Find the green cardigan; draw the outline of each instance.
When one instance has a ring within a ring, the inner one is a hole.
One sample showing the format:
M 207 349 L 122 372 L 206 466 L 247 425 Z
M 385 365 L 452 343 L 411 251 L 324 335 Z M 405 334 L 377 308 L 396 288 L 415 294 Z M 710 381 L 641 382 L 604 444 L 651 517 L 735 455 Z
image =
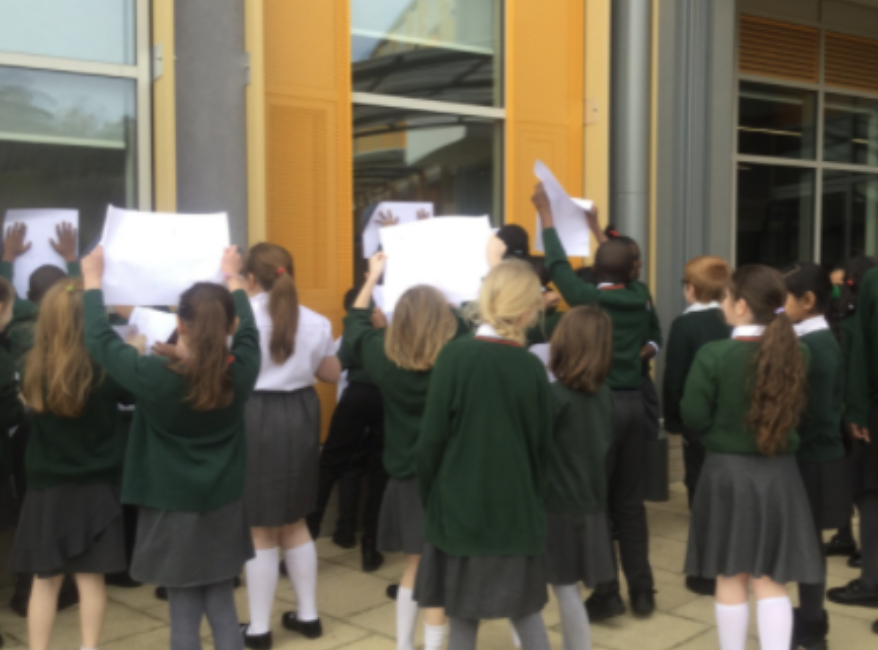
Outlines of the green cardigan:
M 677 317 L 672 324 L 665 353 L 666 358 L 663 386 L 664 427 L 667 432 L 680 434 L 685 433 L 680 408 L 687 377 L 697 352 L 707 343 L 728 339 L 731 332 L 720 309 L 712 308 L 703 310 L 687 312 Z
M 123 502 L 165 510 L 205 513 L 243 498 L 247 448 L 244 421 L 245 406 L 253 391 L 260 369 L 259 339 L 248 297 L 244 291 L 232 292 L 239 324 L 232 343 L 230 369 L 234 392 L 233 403 L 228 407 L 211 411 L 195 411 L 185 399 L 188 389 L 186 379 L 169 369 L 167 360 L 156 356 L 143 357 L 123 342 L 109 324 L 101 290 L 85 291 L 84 302 L 86 344 L 93 358 L 116 381 L 135 396 L 137 403 L 126 455 L 122 494 Z
M 606 458 L 613 441 L 613 401 L 612 392 L 605 384 L 593 396 L 572 389 L 559 382 L 555 382 L 550 385 L 555 405 L 553 442 L 547 474 L 547 484 L 545 502 L 547 511 L 583 515 L 599 514 L 606 511 L 607 491 Z
M 546 532 L 545 497 L 546 470 L 551 449 L 553 406 L 546 370 L 538 358 L 523 348 L 501 340 L 463 338 L 450 343 L 441 351 L 434 369 L 417 450 L 417 475 L 421 497 L 427 512 L 425 538 L 444 553 L 457 556 L 513 555 L 534 556 L 542 554 Z
M 343 345 L 347 346 L 352 362 L 362 367 L 381 391 L 384 405 L 384 446 L 383 461 L 389 476 L 399 479 L 412 478 L 415 474 L 415 449 L 420 430 L 431 374 L 431 370 L 422 372 L 403 370 L 387 358 L 384 351 L 386 330 L 373 328 L 371 324 L 371 312 L 366 309 L 351 309 L 344 320 Z
M 845 451 L 841 431 L 844 394 L 844 369 L 841 350 L 831 330 L 825 329 L 802 336 L 800 341 L 807 346 L 810 353 L 810 363 L 808 371 L 808 388 L 807 403 L 798 432 L 801 440 L 797 458 L 804 461 L 831 461 L 844 457 Z
M 609 290 L 602 290 L 582 280 L 572 269 L 555 228 L 546 228 L 543 233 L 547 264 L 553 283 L 570 306 L 587 305 L 600 305 L 611 319 L 613 324 L 613 364 L 607 383 L 610 388 L 616 390 L 639 390 L 643 379 L 643 366 L 640 354 L 642 347 L 651 340 L 661 346 L 661 336 L 648 288 L 642 282 L 631 282 L 627 285 Z
M 869 270 L 862 279 L 858 292 L 857 308 L 851 324 L 853 335 L 850 345 L 850 363 L 848 367 L 846 406 L 846 415 L 849 422 L 864 427 L 868 427 L 871 408 L 878 403 L 878 343 L 878 279 L 878 268 Z
M 50 412 L 33 414 L 26 454 L 26 475 L 29 489 L 40 490 L 68 484 L 84 485 L 120 483 L 125 450 L 125 439 L 117 434 L 118 404 L 131 402 L 130 395 L 100 368 L 96 368 L 95 384 L 89 396 L 83 414 L 76 418 L 62 418 Z
M 745 419 L 750 407 L 750 387 L 753 381 L 753 361 L 759 347 L 759 341 L 727 340 L 705 344 L 697 354 L 687 379 L 681 410 L 683 423 L 687 429 L 701 434 L 701 442 L 708 451 L 714 453 L 745 454 L 760 454 L 755 433 L 745 425 Z M 799 447 L 799 434 L 794 430 L 789 432 L 785 453 L 795 453 Z M 810 356 L 807 347 L 799 345 L 807 364 Z
M 24 408 L 19 396 L 19 389 L 16 377 L 16 365 L 13 359 L 4 349 L 0 347 L 0 480 L 6 480 L 11 470 L 10 439 L 9 433 L 12 428 L 18 426 L 24 418 Z

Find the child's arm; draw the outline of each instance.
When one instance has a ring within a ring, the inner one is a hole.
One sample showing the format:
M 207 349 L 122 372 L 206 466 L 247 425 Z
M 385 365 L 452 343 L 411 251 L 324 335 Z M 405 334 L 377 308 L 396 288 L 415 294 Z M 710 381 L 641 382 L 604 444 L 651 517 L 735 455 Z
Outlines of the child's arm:
M 666 351 L 666 362 L 663 383 L 663 400 L 665 429 L 671 433 L 682 434 L 684 430 L 681 413 L 681 403 L 684 392 L 687 372 L 691 364 L 691 351 L 682 329 L 676 322 L 671 328 Z
M 713 353 L 709 344 L 701 349 L 695 358 L 686 380 L 684 392 L 680 407 L 682 421 L 686 428 L 692 431 L 702 433 L 708 431 L 713 425 L 718 388 L 718 360 Z
M 374 379 L 377 374 L 378 367 L 385 359 L 383 351 L 384 331 L 373 328 L 372 321 L 372 312 L 370 308 L 373 291 L 384 270 L 387 257 L 379 251 L 370 260 L 370 270 L 366 281 L 343 322 L 344 327 L 342 345 L 348 352 L 347 357 L 354 363 L 364 368 Z
M 454 377 L 448 362 L 445 348 L 438 356 L 432 374 L 420 433 L 417 444 L 416 455 L 418 485 L 422 503 L 426 509 L 430 501 L 430 497 L 442 465 L 445 448 L 452 434 L 452 410 Z
M 598 304 L 599 294 L 597 288 L 582 281 L 574 272 L 568 260 L 566 253 L 555 229 L 551 206 L 542 184 L 539 184 L 532 200 L 541 217 L 544 228 L 543 235 L 543 240 L 545 251 L 545 263 L 550 273 L 552 282 L 570 306 Z

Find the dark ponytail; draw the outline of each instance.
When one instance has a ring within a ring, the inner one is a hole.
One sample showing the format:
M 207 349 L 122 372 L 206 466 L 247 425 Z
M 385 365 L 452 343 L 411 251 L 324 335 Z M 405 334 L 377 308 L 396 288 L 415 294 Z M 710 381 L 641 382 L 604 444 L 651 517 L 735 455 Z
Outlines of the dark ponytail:
M 799 342 L 792 323 L 784 311 L 787 293 L 783 277 L 777 271 L 763 265 L 748 265 L 740 268 L 733 274 L 729 289 L 731 296 L 736 300 L 743 299 L 751 310 L 754 324 L 765 326 L 755 361 L 755 378 L 752 389 L 750 410 L 746 416 L 746 424 L 756 435 L 760 452 L 771 457 L 786 451 L 789 433 L 797 427 L 804 409 L 807 374 Z
M 234 303 L 230 293 L 224 286 L 208 283 L 198 283 L 182 294 L 178 312 L 183 328 L 181 332 L 191 357 L 173 363 L 170 368 L 188 380 L 189 390 L 186 399 L 196 411 L 208 411 L 224 408 L 230 405 L 234 396 L 229 364 L 230 356 L 228 341 L 236 316 Z
M 284 364 L 295 352 L 295 343 L 299 319 L 299 299 L 294 277 L 293 257 L 283 248 L 274 244 L 262 243 L 251 248 L 244 266 L 244 273 L 253 276 L 261 288 L 269 294 L 269 312 L 272 322 L 272 333 L 269 347 L 272 361 L 278 364 Z

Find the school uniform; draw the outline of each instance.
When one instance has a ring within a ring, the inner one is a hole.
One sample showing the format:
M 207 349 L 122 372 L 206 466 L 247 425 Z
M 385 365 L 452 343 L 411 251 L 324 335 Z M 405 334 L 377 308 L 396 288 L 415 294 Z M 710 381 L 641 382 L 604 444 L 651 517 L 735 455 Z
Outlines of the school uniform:
M 490 327 L 482 325 L 474 338 L 463 338 L 448 344 L 439 355 L 434 369 L 417 452 L 417 475 L 421 498 L 427 509 L 426 544 L 416 580 L 415 598 L 421 608 L 441 607 L 454 619 L 520 619 L 540 611 L 547 602 L 545 560 L 546 514 L 543 499 L 551 444 L 553 404 L 545 369 L 537 358 L 522 347 L 498 336 Z
M 5 349 L 0 348 L 0 530 L 7 528 L 13 521 L 15 507 L 13 501 L 13 494 L 11 478 L 12 472 L 12 447 L 9 433 L 15 427 L 19 426 L 24 418 L 24 408 L 19 396 L 19 389 L 16 374 L 15 362 Z
M 607 513 L 606 457 L 612 444 L 613 397 L 610 389 L 604 385 L 593 395 L 572 389 L 559 382 L 553 382 L 551 388 L 554 404 L 553 442 L 547 471 L 545 505 L 547 513 L 547 535 L 545 543 L 545 560 L 548 583 L 554 585 L 569 585 L 584 582 L 589 588 L 614 579 L 616 574 Z
M 823 579 L 822 551 L 815 538 L 811 511 L 796 461 L 801 438 L 795 430 L 789 432 L 786 449 L 773 458 L 763 455 L 759 450 L 755 433 L 746 426 L 745 420 L 750 408 L 750 387 L 753 383 L 754 361 L 764 326 L 735 327 L 732 339 L 705 344 L 697 354 L 687 379 L 680 412 L 684 426 L 701 434 L 707 457 L 693 503 L 685 571 L 688 576 L 707 578 L 748 574 L 758 577 L 767 576 L 776 582 L 820 583 Z M 803 344 L 801 348 L 807 364 L 811 355 Z
M 217 583 L 237 577 L 244 563 L 253 556 L 252 539 L 244 511 L 247 441 L 243 414 L 260 372 L 259 337 L 248 297 L 244 291 L 232 292 L 239 324 L 233 338 L 229 365 L 234 397 L 229 407 L 196 412 L 185 398 L 189 389 L 187 379 L 170 369 L 168 360 L 155 356 L 143 357 L 120 339 L 107 320 L 102 291 L 91 290 L 84 293 L 85 338 L 91 356 L 109 375 L 138 400 L 126 452 L 121 501 L 140 506 L 136 544 L 131 574 L 136 580 L 177 589 Z
M 615 413 L 613 429 L 614 441 L 608 459 L 608 475 L 609 485 L 608 502 L 610 518 L 619 547 L 622 568 L 631 592 L 644 592 L 653 590 L 654 580 L 649 562 L 648 530 L 645 506 L 648 428 L 643 397 L 643 368 L 640 353 L 643 345 L 655 336 L 649 291 L 641 282 L 632 282 L 626 285 L 603 285 L 596 287 L 581 280 L 572 269 L 555 228 L 547 228 L 543 236 L 547 263 L 554 284 L 570 306 L 593 305 L 602 307 L 613 323 L 613 364 L 606 384 L 613 392 Z M 603 595 L 618 592 L 618 584 L 614 581 L 595 590 Z
M 706 451 L 697 434 L 684 426 L 680 410 L 687 377 L 697 352 L 707 343 L 728 339 L 731 329 L 726 323 L 719 302 L 695 303 L 673 321 L 666 349 L 667 362 L 665 368 L 663 387 L 664 425 L 668 433 L 682 434 L 685 471 L 685 483 L 691 507 L 695 491 L 706 456 Z
M 245 415 L 248 442 L 247 481 L 245 504 L 249 524 L 255 527 L 278 527 L 301 520 L 316 509 L 320 448 L 320 403 L 315 388 L 315 373 L 325 358 L 336 356 L 330 320 L 300 305 L 294 355 L 279 365 L 271 358 L 270 345 L 273 327 L 268 307 L 269 295 L 264 292 L 251 298 L 251 305 L 259 335 L 261 354 L 261 367 L 254 392 L 247 404 Z
M 118 402 L 130 400 L 122 387 L 110 377 L 97 369 L 82 415 L 75 418 L 64 418 L 50 412 L 33 414 L 25 462 L 28 487 L 9 563 L 11 572 L 32 573 L 44 578 L 67 573 L 85 573 L 106 574 L 125 570 L 127 563 L 120 489 L 125 442 L 117 434 Z

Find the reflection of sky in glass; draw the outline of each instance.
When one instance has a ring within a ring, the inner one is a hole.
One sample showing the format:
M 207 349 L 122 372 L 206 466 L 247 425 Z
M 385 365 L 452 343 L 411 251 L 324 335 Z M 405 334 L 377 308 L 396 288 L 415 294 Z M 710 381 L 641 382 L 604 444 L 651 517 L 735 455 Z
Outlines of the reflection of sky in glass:
M 414 0 L 351 0 L 351 11 L 352 27 L 355 29 L 382 32 L 387 32 Z M 352 43 L 352 61 L 359 61 L 369 58 L 377 44 L 374 40 L 369 39 L 353 38 Z
M 126 120 L 133 120 L 135 116 L 134 99 L 135 92 L 133 80 L 0 67 L 0 132 L 36 136 L 91 139 L 124 145 Z
M 133 64 L 135 32 L 134 23 L 134 0 L 0 0 L 0 51 L 113 63 Z

